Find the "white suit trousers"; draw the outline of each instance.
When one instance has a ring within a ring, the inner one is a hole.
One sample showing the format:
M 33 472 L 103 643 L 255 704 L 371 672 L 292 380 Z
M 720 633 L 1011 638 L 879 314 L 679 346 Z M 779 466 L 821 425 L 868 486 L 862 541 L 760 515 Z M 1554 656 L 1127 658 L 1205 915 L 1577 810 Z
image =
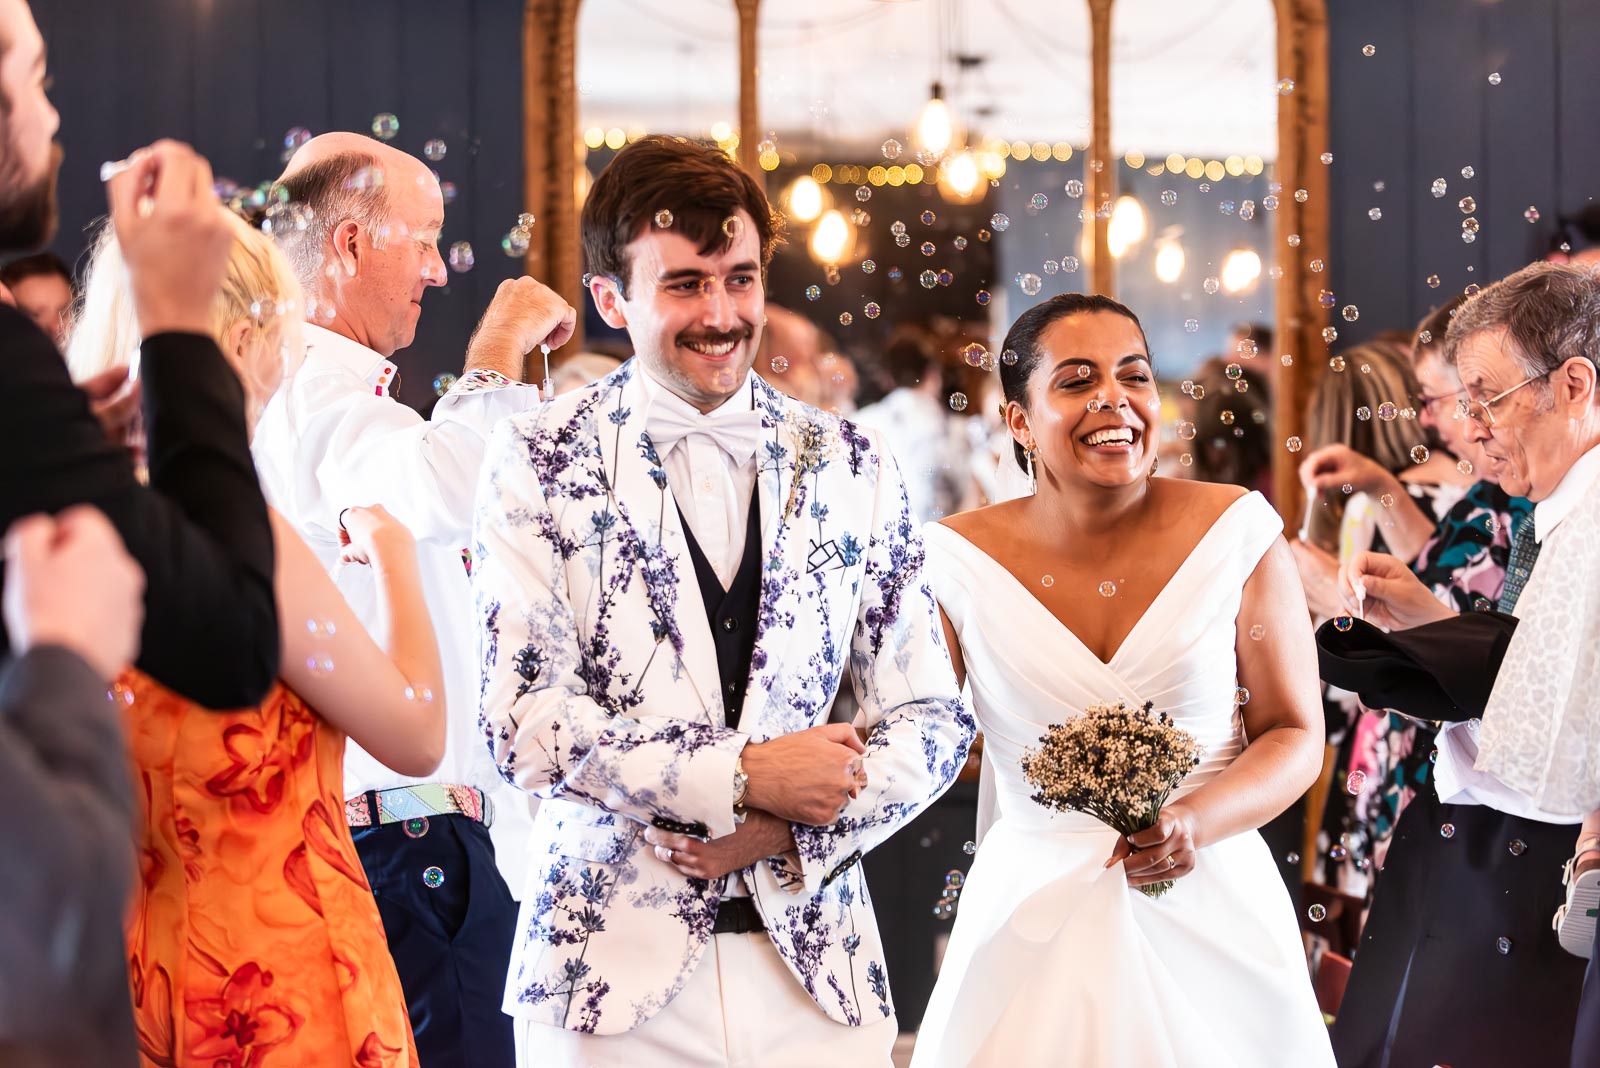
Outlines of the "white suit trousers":
M 814 1068 L 821 1065 L 855 1068 L 889 1068 L 898 1027 L 893 1015 L 852 1027 L 836 1023 L 822 1012 L 791 973 L 765 933 L 714 935 L 695 971 L 680 994 L 659 1013 L 628 1033 L 605 1036 L 578 1033 L 528 1020 L 517 1021 L 519 1068 Z

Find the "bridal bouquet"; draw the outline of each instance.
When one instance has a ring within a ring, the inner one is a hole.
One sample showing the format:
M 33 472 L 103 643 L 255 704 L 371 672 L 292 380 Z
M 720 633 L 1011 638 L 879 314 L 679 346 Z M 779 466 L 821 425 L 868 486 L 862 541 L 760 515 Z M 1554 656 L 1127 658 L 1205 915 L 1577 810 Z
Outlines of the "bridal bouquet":
M 1202 748 L 1193 735 L 1177 727 L 1169 714 L 1152 712 L 1152 703 L 1134 709 L 1119 701 L 1089 706 L 1080 717 L 1049 727 L 1039 749 L 1026 751 L 1020 763 L 1026 780 L 1037 789 L 1032 800 L 1051 809 L 1090 814 L 1125 836 L 1152 827 L 1169 794 L 1200 761 Z M 1138 887 L 1150 897 L 1159 897 L 1175 884 L 1170 880 Z

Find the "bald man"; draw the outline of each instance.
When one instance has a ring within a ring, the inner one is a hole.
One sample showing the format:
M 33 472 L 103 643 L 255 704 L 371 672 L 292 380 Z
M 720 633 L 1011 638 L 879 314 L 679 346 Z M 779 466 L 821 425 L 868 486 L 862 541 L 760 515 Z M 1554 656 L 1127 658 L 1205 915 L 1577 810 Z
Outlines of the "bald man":
M 525 862 L 528 801 L 500 780 L 477 727 L 478 662 L 465 551 L 469 543 L 473 499 L 488 432 L 496 421 L 540 402 L 536 387 L 521 382 L 525 354 L 542 343 L 555 347 L 571 336 L 576 313 L 548 288 L 528 276 L 502 283 L 469 344 L 460 378 L 426 420 L 390 396 L 395 374 L 392 354 L 412 344 L 426 291 L 447 279 L 438 248 L 445 210 L 438 182 L 423 162 L 366 136 L 334 132 L 314 138 L 295 153 L 278 185 L 287 201 L 271 227 L 303 286 L 308 324 L 306 361 L 264 413 L 252 448 L 268 495 L 319 555 L 376 641 L 384 642 L 387 629 L 368 568 L 338 568 L 340 512 L 351 505 L 383 505 L 416 535 L 426 597 L 446 674 L 449 734 L 444 761 L 428 781 L 398 775 L 349 742 L 345 767 L 346 817 L 375 896 L 406 995 L 422 1068 L 462 1065 L 511 1068 L 515 1061 L 511 1020 L 500 1012 L 516 913 L 488 828 L 495 809 L 487 794 L 500 798 L 501 839 L 508 824 L 524 832 L 502 852 L 512 864 Z

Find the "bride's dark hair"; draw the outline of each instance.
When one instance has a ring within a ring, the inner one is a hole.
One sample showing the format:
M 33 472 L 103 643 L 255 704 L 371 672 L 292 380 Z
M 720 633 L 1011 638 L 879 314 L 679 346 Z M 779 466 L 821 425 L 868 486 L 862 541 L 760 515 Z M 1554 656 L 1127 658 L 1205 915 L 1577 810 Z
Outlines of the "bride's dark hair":
M 1065 293 L 1055 296 L 1027 310 L 1014 323 L 1003 341 L 1002 352 L 1013 351 L 1018 355 L 1014 363 L 1001 360 L 1000 379 L 1005 400 L 1027 407 L 1027 384 L 1040 360 L 1039 337 L 1050 325 L 1061 318 L 1082 313 L 1107 312 L 1124 316 L 1140 330 L 1148 354 L 1149 348 L 1141 322 L 1132 310 L 1114 299 L 1099 294 Z M 1013 441 L 1013 453 L 1019 468 L 1027 469 L 1026 456 L 1021 444 Z

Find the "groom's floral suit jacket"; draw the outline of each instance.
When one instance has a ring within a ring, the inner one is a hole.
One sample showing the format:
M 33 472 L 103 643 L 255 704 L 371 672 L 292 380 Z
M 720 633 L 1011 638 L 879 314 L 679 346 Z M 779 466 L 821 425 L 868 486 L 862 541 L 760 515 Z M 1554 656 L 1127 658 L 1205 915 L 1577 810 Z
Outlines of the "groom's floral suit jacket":
M 707 946 L 718 904 L 734 877 L 708 881 L 686 877 L 658 859 L 642 835 L 648 825 L 716 838 L 734 832 L 732 770 L 743 746 L 824 723 L 848 665 L 868 733 L 865 763 L 869 784 L 831 826 L 793 826 L 796 851 L 743 871 L 778 953 L 824 1013 L 851 1026 L 892 1013 L 881 944 L 860 864 L 862 856 L 922 810 L 953 781 L 973 738 L 975 723 L 961 703 L 923 564 L 923 549 L 898 470 L 880 444 L 852 424 L 785 397 L 752 374 L 748 383 L 765 428 L 757 456 L 763 567 L 757 647 L 737 730 L 727 728 L 715 651 L 673 495 L 645 427 L 646 398 L 634 360 L 599 383 L 504 421 L 493 434 L 477 499 L 473 575 L 483 663 L 480 724 L 503 777 L 542 798 L 503 1008 L 516 1016 L 599 1035 L 627 1032 L 656 1014 L 682 990 Z

